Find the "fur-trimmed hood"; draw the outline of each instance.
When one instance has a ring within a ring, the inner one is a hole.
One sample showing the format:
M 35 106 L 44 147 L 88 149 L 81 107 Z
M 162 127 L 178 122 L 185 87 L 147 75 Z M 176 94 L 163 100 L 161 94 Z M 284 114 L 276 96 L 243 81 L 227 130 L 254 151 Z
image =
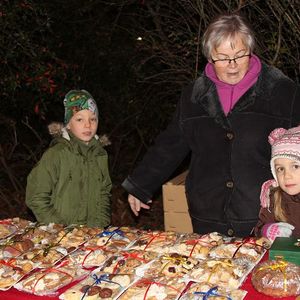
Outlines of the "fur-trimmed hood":
M 69 141 L 70 141 L 70 136 L 67 129 L 66 128 L 63 123 L 59 122 L 53 122 L 48 125 L 48 130 L 50 135 L 55 138 L 60 137 L 62 137 Z M 105 134 L 99 137 L 96 133 L 95 138 L 95 139 L 100 141 L 100 142 L 103 147 L 110 145 L 111 145 L 111 142 L 106 134 Z

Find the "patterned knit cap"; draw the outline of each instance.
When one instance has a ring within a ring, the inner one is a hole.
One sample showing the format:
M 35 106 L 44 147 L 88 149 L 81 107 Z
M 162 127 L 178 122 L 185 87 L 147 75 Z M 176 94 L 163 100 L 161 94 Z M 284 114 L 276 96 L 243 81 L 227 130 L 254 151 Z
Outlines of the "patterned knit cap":
M 81 110 L 83 110 L 87 109 L 96 114 L 96 115 L 98 119 L 98 110 L 97 105 L 90 93 L 84 90 L 70 90 L 66 95 L 63 103 L 64 103 L 65 110 L 64 123 L 68 124 L 70 120 L 73 116 L 75 114 Z
M 296 161 L 300 163 L 300 126 L 298 126 L 287 130 L 283 128 L 278 128 L 272 131 L 269 136 L 269 142 L 272 147 L 272 152 L 270 164 L 271 165 L 271 169 L 274 179 L 278 180 L 277 179 L 274 162 L 278 158 L 287 158 Z

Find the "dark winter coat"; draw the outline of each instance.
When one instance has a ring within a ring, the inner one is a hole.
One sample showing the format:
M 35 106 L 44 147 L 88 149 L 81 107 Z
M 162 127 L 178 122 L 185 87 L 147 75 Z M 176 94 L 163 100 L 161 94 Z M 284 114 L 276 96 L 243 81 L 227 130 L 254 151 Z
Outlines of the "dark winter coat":
M 295 227 L 292 232 L 292 236 L 295 237 L 300 238 L 300 194 L 292 196 L 282 191 L 282 197 L 281 206 L 283 210 L 287 220 L 283 221 L 276 219 L 274 212 L 274 188 L 270 193 L 270 204 L 266 207 L 261 207 L 259 214 L 259 220 L 257 225 L 255 229 L 255 233 L 257 236 L 261 236 L 261 231 L 264 225 L 266 224 L 280 222 L 285 222 L 290 224 Z
M 111 181 L 108 169 L 108 159 L 107 154 L 97 139 L 93 138 L 89 145 L 86 145 L 75 138 L 69 135 L 64 130 L 64 137 L 60 137 L 55 139 L 50 147 L 43 155 L 40 161 L 32 170 L 27 179 L 26 200 L 26 204 L 33 212 L 39 222 L 46 223 L 79 224 L 83 224 L 92 227 L 104 227 L 110 224 L 110 199 Z
M 203 74 L 194 83 L 183 90 L 174 118 L 165 131 L 158 136 L 154 145 L 147 153 L 142 161 L 128 178 L 122 184 L 127 191 L 146 203 L 150 200 L 153 194 L 171 175 L 183 159 L 191 152 L 191 159 L 188 176 L 186 180 L 186 193 L 194 232 L 203 233 L 215 231 L 230 235 L 243 236 L 249 235 L 252 229 L 257 223 L 260 204 L 259 196 L 262 183 L 271 177 L 270 166 L 270 146 L 268 142 L 268 136 L 271 131 L 278 127 L 288 128 L 300 124 L 300 91 L 298 86 L 277 69 L 263 64 L 261 73 L 257 81 L 239 100 L 226 117 L 223 111 L 217 93 L 215 84 Z

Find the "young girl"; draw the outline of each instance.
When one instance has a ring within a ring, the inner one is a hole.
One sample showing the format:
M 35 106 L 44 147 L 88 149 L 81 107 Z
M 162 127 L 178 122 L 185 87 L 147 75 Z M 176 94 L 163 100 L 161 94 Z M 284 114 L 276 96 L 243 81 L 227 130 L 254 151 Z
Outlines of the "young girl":
M 273 241 L 277 237 L 290 237 L 288 236 L 300 237 L 300 126 L 287 130 L 280 128 L 273 130 L 269 136 L 269 142 L 272 146 L 271 169 L 273 176 L 275 180 L 269 180 L 263 184 L 261 192 L 261 208 L 259 216 L 259 221 L 256 227 L 256 234 L 266 237 Z
M 108 159 L 107 154 L 101 145 L 98 137 L 96 133 L 98 126 L 98 109 L 95 101 L 87 91 L 83 90 L 71 90 L 66 95 L 64 100 L 65 114 L 64 122 L 66 126 L 62 128 L 61 135 L 53 140 L 49 148 L 43 155 L 41 159 L 38 163 L 32 170 L 27 179 L 26 198 L 26 204 L 33 212 L 37 220 L 42 223 L 49 223 L 51 222 L 65 224 L 83 224 L 92 227 L 104 227 L 110 224 L 110 199 L 111 181 L 108 169 Z

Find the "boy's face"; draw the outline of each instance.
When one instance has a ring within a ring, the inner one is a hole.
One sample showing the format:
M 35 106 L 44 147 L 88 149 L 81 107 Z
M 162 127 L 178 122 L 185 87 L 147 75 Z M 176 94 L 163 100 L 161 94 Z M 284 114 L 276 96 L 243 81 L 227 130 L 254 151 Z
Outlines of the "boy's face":
M 276 174 L 279 186 L 280 186 L 283 191 L 290 195 L 296 195 L 300 193 L 300 163 L 294 160 L 293 160 L 286 158 L 277 158 L 274 162 Z
M 89 143 L 96 133 L 98 126 L 98 120 L 96 114 L 92 112 L 89 110 L 85 109 L 80 111 L 73 115 L 68 124 L 67 127 L 76 137 L 87 144 Z

